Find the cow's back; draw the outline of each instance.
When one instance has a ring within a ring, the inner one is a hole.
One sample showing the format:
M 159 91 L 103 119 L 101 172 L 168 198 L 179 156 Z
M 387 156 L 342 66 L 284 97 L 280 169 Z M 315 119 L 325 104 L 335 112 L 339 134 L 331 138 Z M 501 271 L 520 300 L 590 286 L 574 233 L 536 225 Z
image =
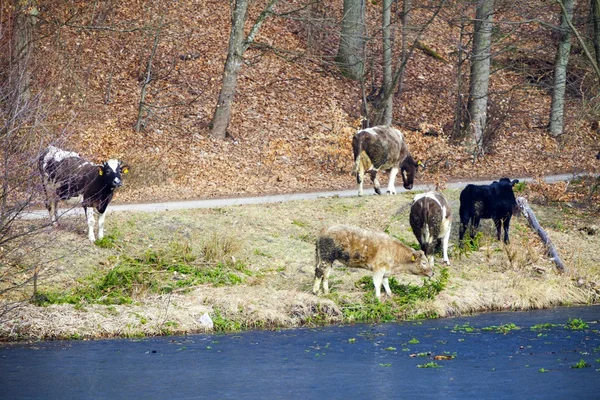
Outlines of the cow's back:
M 491 216 L 490 212 L 492 207 L 492 202 L 493 198 L 490 191 L 489 186 L 485 186 L 469 184 L 463 190 L 460 195 L 460 201 L 459 214 L 462 216 L 469 215 L 473 217 L 484 218 L 490 218 Z
M 378 126 L 358 131 L 353 138 L 353 146 L 354 158 L 356 159 L 362 150 L 366 153 L 375 169 L 387 170 L 393 167 L 397 167 L 402 160 L 408 155 L 408 151 L 401 132 L 393 128 L 386 126 Z
M 343 263 L 349 267 L 364 268 L 377 256 L 378 251 L 390 238 L 383 233 L 368 231 L 357 227 L 345 225 L 334 225 L 326 228 L 322 229 L 317 240 L 318 249 L 321 259 L 331 262 L 337 260 Z
M 516 201 L 514 193 L 512 184 L 509 182 L 504 182 L 494 182 L 491 186 L 491 194 L 493 201 L 494 213 L 496 217 L 503 218 L 507 217 L 508 215 L 512 215 L 513 210 L 516 206 Z
M 448 223 L 451 219 L 451 209 L 450 205 L 443 195 L 437 192 L 428 192 L 415 196 L 413 206 L 412 204 L 409 220 L 414 233 L 424 241 L 429 241 L 439 238 L 445 234 L 448 227 Z
M 90 163 L 78 157 L 67 157 L 62 159 L 58 159 L 52 158 L 44 160 L 43 167 L 43 173 L 46 178 L 48 186 L 55 190 L 58 197 L 63 200 L 79 196 L 83 194 L 90 189 L 90 185 L 97 173 L 97 167 Z

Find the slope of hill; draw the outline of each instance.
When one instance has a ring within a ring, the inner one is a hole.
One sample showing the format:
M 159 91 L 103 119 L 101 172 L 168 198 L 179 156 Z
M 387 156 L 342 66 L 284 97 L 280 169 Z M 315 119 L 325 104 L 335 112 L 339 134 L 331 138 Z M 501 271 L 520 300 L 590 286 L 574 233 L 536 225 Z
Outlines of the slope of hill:
M 352 166 L 350 140 L 360 121 L 360 86 L 336 73 L 334 68 L 313 54 L 328 55 L 335 49 L 336 36 L 324 28 L 317 47 L 307 47 L 306 23 L 295 19 L 269 18 L 256 39 L 264 45 L 249 49 L 241 72 L 228 139 L 218 141 L 208 136 L 208 127 L 218 94 L 229 34 L 230 9 L 225 3 L 214 0 L 187 0 L 175 2 L 145 1 L 109 2 L 49 2 L 42 15 L 46 22 L 40 25 L 41 38 L 36 47 L 36 85 L 50 89 L 45 93 L 52 105 L 45 141 L 55 140 L 97 161 L 110 156 L 123 158 L 134 168 L 117 201 L 125 202 L 349 188 L 355 184 L 349 173 Z M 421 40 L 447 61 L 439 61 L 419 49 L 408 64 L 403 95 L 395 100 L 394 123 L 403 130 L 415 158 L 428 162 L 429 168 L 419 174 L 417 180 L 441 182 L 455 178 L 539 175 L 560 172 L 600 171 L 596 158 L 598 134 L 582 116 L 580 100 L 571 99 L 567 106 L 567 134 L 557 142 L 542 129 L 548 121 L 550 94 L 539 87 L 524 84 L 526 78 L 508 68 L 500 68 L 492 79 L 492 89 L 498 93 L 513 88 L 508 96 L 496 95 L 498 109 L 506 120 L 498 127 L 487 155 L 475 161 L 466 149 L 448 139 L 453 116 L 456 66 L 452 59 L 458 32 L 446 21 L 461 10 L 453 2 L 429 28 Z M 318 27 L 335 27 L 339 22 L 339 4 L 324 3 Z M 143 128 L 139 133 L 133 129 L 139 113 L 142 82 L 149 76 L 153 79 L 148 84 Z M 374 27 L 381 5 L 369 1 L 367 13 Z M 413 17 L 415 23 L 426 20 L 427 12 L 420 10 Z M 256 2 L 249 19 L 255 18 L 261 6 Z

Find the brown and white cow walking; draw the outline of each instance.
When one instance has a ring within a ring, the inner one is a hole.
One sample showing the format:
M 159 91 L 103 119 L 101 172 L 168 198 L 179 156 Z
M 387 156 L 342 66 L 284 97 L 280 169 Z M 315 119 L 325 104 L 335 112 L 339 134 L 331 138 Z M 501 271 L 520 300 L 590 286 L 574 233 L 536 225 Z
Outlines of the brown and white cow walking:
M 452 217 L 451 206 L 445 197 L 440 192 L 430 191 L 430 192 L 419 194 L 414 197 L 410 213 L 409 219 L 411 227 L 419 243 L 421 248 L 429 258 L 430 265 L 433 265 L 433 255 L 435 248 L 441 241 L 443 245 L 443 261 L 448 265 L 450 264 L 448 256 L 448 247 L 452 221 Z
M 353 171 L 359 185 L 359 196 L 363 196 L 363 184 L 365 172 L 368 172 L 374 185 L 375 192 L 381 195 L 380 184 L 376 176 L 379 170 L 390 171 L 387 193 L 396 194 L 395 185 L 395 179 L 399 169 L 402 176 L 404 188 L 408 190 L 412 189 L 415 175 L 419 164 L 415 161 L 410 153 L 402 134 L 399 130 L 388 126 L 377 126 L 358 131 L 354 136 L 352 142 L 355 165 Z
M 115 189 L 122 185 L 121 174 L 128 173 L 128 167 L 115 159 L 111 159 L 102 164 L 95 164 L 82 159 L 77 153 L 63 150 L 54 146 L 50 146 L 39 156 L 39 167 L 46 196 L 46 206 L 50 214 L 51 221 L 56 224 L 58 217 L 58 200 L 73 204 L 80 204 L 83 208 L 87 218 L 88 226 L 88 237 L 91 242 L 95 241 L 94 229 L 95 223 L 94 211 L 88 208 L 93 208 L 99 213 L 98 224 L 98 239 L 102 239 L 104 235 L 104 223 L 106 209 L 113 197 Z

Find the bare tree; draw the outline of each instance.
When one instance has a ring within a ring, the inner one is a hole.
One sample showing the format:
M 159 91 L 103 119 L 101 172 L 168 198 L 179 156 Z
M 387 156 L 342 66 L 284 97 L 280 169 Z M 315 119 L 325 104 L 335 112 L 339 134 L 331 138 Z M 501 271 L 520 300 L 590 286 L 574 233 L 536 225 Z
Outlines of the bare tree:
M 378 89 L 373 85 L 371 93 L 363 98 L 363 103 L 368 102 L 372 107 L 371 115 L 364 115 L 366 125 L 388 125 L 392 123 L 393 113 L 393 99 L 394 91 L 404 74 L 408 62 L 411 58 L 415 50 L 420 47 L 420 40 L 429 26 L 436 19 L 446 2 L 446 0 L 440 0 L 435 7 L 429 19 L 423 23 L 416 33 L 410 46 L 405 51 L 401 58 L 400 62 L 394 67 L 393 59 L 394 49 L 394 43 L 392 31 L 392 26 L 394 22 L 391 18 L 391 12 L 392 0 L 383 0 L 382 28 L 383 53 L 382 70 L 382 86 Z M 363 109 L 368 111 L 368 107 L 364 106 Z
M 402 69 L 398 82 L 396 94 L 397 97 L 400 97 L 402 93 L 404 80 L 404 70 L 405 70 L 409 55 L 408 50 L 408 34 L 410 30 L 410 16 L 412 9 L 412 0 L 404 0 L 401 15 L 401 44 L 400 67 Z
M 558 136 L 563 133 L 564 123 L 564 113 L 567 70 L 569 57 L 571 46 L 571 36 L 570 21 L 573 15 L 574 4 L 574 0 L 566 0 L 562 3 L 564 6 L 561 15 L 560 36 L 554 66 L 554 80 L 550 118 L 549 131 L 552 136 Z
M 162 30 L 164 26 L 163 16 L 162 15 L 160 21 L 154 32 L 153 44 L 147 61 L 142 82 L 140 100 L 138 106 L 138 114 L 135 126 L 135 131 L 139 133 L 145 123 L 145 120 L 150 112 L 148 104 L 146 102 L 147 89 L 151 82 L 156 79 L 153 69 L 153 64 L 156 54 L 157 48 Z
M 375 123 L 377 125 L 384 125 L 388 126 L 392 124 L 393 101 L 393 97 L 391 94 L 393 90 L 392 75 L 392 55 L 391 18 L 391 14 L 392 0 L 384 0 L 383 3 L 382 26 L 383 52 L 383 83 L 382 87 L 383 91 L 383 98 L 382 105 L 376 118 Z
M 38 181 L 36 144 L 38 135 L 36 131 L 46 115 L 46 103 L 42 101 L 41 93 L 35 93 L 32 89 L 32 67 L 37 21 L 37 9 L 34 1 L 15 1 L 11 17 L 12 29 L 0 31 L 0 91 L 0 171 L 0 320 L 24 299 L 20 296 L 10 296 L 36 280 L 38 270 L 37 265 L 19 263 L 25 239 L 38 232 L 44 225 L 26 225 L 21 222 L 25 209 L 34 203 L 39 190 Z
M 593 37 L 592 37 L 595 53 L 596 65 L 600 67 L 600 0 L 591 0 L 591 9 L 593 28 Z
M 483 145 L 484 132 L 486 128 L 488 99 L 488 93 L 490 73 L 491 49 L 492 23 L 494 8 L 494 0 L 478 0 L 476 11 L 476 16 L 473 41 L 473 48 L 471 56 L 471 66 L 470 81 L 469 102 L 468 106 L 470 127 L 472 131 L 474 143 L 474 151 L 478 154 L 483 154 L 484 150 Z
M 255 37 L 265 20 L 271 13 L 274 6 L 278 0 L 270 0 L 255 22 L 247 36 L 244 35 L 244 27 L 248 17 L 248 9 L 250 0 L 230 0 L 231 8 L 231 27 L 227 58 L 224 67 L 221 90 L 220 91 L 211 123 L 211 136 L 222 139 L 226 137 L 227 130 L 231 119 L 232 107 L 237 86 L 237 81 L 240 69 L 242 65 L 245 52 L 253 42 Z
M 364 52 L 365 34 L 366 30 L 365 23 L 365 0 L 344 0 L 343 7 L 343 11 L 342 26 L 340 34 L 340 42 L 336 59 L 338 66 L 344 75 L 349 78 L 355 80 L 360 80 L 363 78 L 365 57 Z

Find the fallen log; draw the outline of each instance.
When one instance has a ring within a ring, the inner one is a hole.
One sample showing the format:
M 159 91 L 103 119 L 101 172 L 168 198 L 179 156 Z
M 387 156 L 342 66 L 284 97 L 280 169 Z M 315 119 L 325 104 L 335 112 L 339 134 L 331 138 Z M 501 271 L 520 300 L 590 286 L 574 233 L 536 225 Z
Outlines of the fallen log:
M 559 256 L 556 248 L 549 237 L 546 231 L 540 225 L 533 211 L 530 207 L 527 200 L 523 197 L 518 197 L 516 200 L 517 204 L 520 209 L 522 214 L 527 220 L 530 226 L 534 229 L 541 239 L 546 247 L 547 253 L 555 264 L 560 272 L 565 272 L 565 267 Z

